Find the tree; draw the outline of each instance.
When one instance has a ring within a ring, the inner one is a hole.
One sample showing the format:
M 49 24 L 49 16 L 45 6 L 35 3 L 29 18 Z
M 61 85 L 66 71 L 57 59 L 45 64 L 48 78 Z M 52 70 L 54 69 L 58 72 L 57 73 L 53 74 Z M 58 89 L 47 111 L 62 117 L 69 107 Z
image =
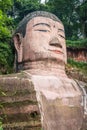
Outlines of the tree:
M 11 14 L 15 21 L 15 23 L 17 23 L 23 19 L 25 15 L 26 16 L 29 12 L 30 13 L 34 11 L 41 10 L 46 11 L 50 10 L 48 9 L 48 5 L 44 4 L 41 3 L 41 0 L 14 0 L 13 11 L 10 12 L 10 16 Z
M 24 16 L 31 12 L 38 10 L 40 2 L 39 0 L 14 0 L 14 5 L 13 14 L 15 18 L 15 20 L 18 20 L 19 21 L 24 18 Z
M 12 5 L 12 0 L 0 0 L 0 73 L 7 73 L 8 68 L 9 70 L 9 65 L 11 68 L 12 62 L 12 57 L 13 57 L 10 45 L 11 34 L 13 21 L 11 17 L 8 16 L 8 10 L 10 10 Z
M 78 15 L 79 25 L 80 30 L 81 34 L 83 37 L 83 38 L 87 38 L 87 0 L 83 0 L 80 4 L 80 5 L 77 6 L 76 10 Z

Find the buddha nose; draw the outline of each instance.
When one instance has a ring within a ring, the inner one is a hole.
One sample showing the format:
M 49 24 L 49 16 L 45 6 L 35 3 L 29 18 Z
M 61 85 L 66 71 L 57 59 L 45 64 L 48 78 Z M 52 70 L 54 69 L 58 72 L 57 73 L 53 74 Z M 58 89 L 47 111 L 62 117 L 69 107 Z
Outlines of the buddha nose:
M 59 38 L 54 37 L 56 38 L 51 39 L 51 41 L 49 43 L 50 46 L 54 46 L 57 47 L 62 48 L 62 46 L 58 39 Z

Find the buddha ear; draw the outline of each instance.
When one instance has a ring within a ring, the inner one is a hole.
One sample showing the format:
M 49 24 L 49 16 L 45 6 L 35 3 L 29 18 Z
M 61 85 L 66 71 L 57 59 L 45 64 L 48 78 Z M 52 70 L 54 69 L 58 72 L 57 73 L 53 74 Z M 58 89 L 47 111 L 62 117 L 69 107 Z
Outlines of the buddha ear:
M 14 35 L 13 39 L 15 48 L 16 48 L 17 54 L 18 60 L 17 58 L 18 62 L 22 62 L 23 56 L 23 38 L 21 34 L 19 33 L 18 33 Z

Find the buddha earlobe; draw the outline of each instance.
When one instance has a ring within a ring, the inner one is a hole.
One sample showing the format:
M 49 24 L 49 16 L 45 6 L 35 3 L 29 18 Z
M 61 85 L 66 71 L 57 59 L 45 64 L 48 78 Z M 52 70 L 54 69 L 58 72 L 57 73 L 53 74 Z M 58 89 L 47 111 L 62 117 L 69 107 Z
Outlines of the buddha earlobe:
M 13 36 L 14 45 L 16 49 L 18 57 L 18 62 L 22 62 L 23 56 L 23 38 L 21 34 L 20 33 L 16 33 L 18 34 L 15 34 L 14 38 Z

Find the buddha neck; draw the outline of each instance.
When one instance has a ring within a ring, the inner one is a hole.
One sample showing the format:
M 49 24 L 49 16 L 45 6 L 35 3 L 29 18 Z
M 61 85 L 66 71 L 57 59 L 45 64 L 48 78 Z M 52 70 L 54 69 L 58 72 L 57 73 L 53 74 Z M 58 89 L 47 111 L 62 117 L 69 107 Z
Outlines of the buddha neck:
M 67 77 L 65 71 L 65 65 L 63 63 L 59 64 L 61 62 L 56 61 L 52 61 L 50 60 L 48 61 L 41 61 L 27 62 L 23 64 L 24 70 L 25 70 L 30 73 L 32 74 L 41 75 L 51 75 L 60 76 Z

